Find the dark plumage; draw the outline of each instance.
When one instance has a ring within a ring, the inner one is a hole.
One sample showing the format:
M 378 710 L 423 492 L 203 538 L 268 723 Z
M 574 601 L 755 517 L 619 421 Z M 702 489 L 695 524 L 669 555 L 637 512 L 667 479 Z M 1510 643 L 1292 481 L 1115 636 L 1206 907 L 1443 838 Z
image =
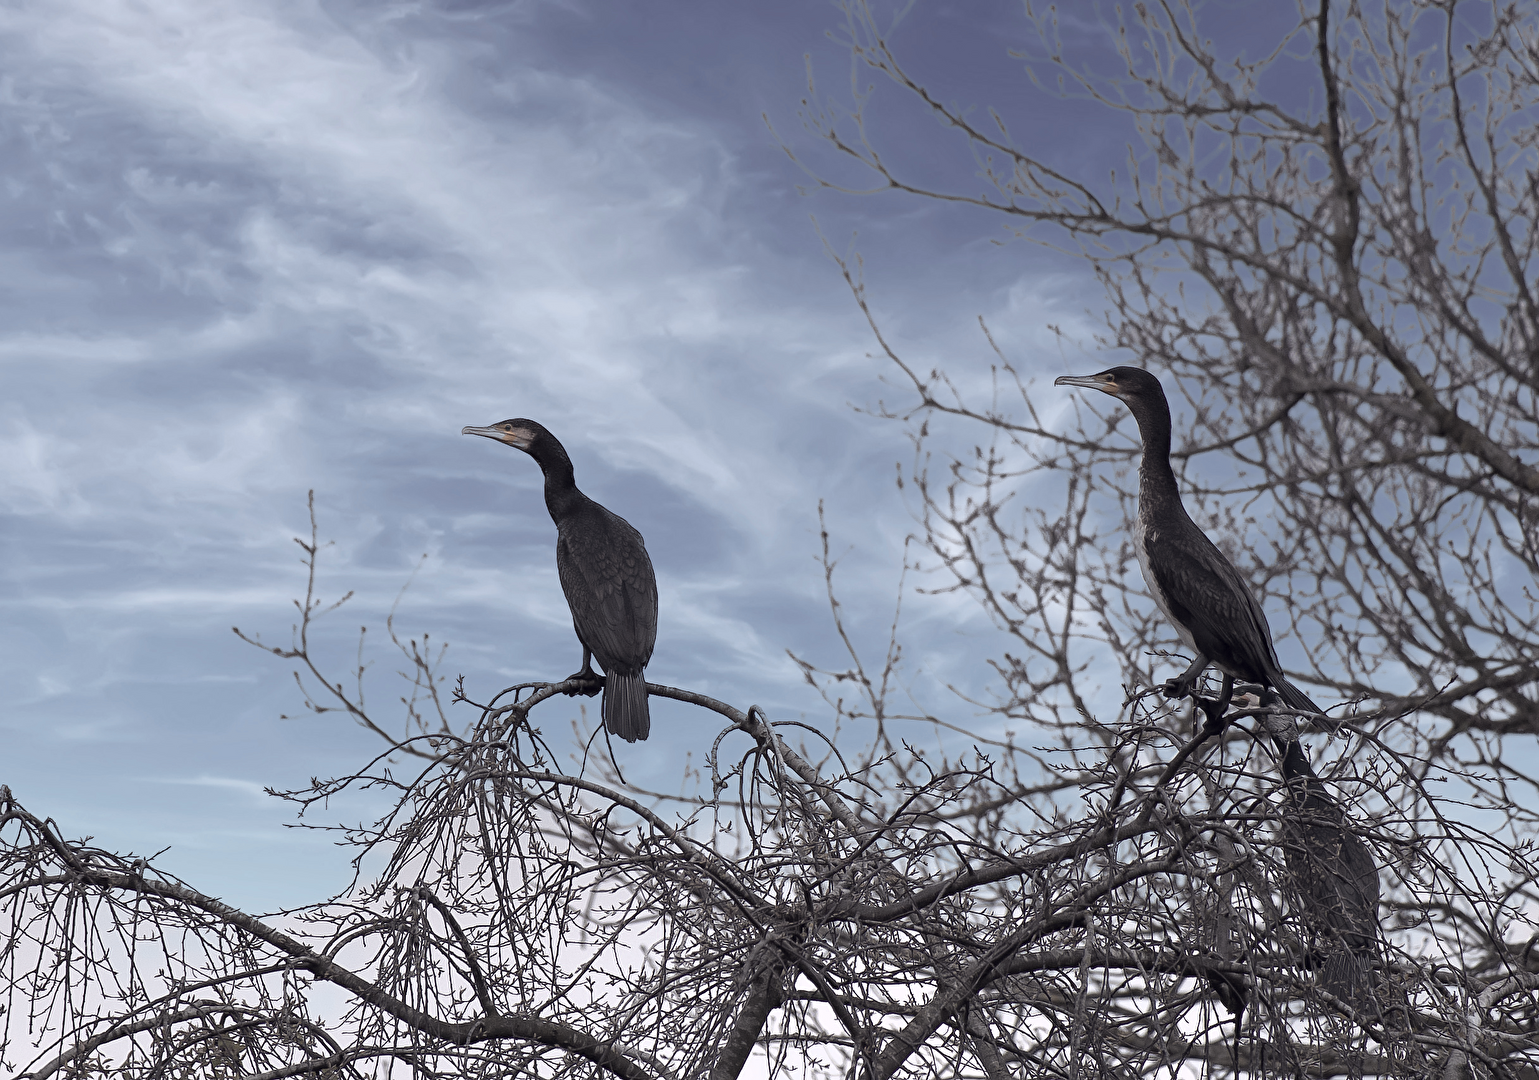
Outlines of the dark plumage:
M 1284 856 L 1294 894 L 1299 898 L 1302 918 L 1320 964 L 1321 984 L 1335 996 L 1370 1017 L 1378 1013 L 1372 970 L 1378 954 L 1380 879 L 1376 864 L 1364 841 L 1347 827 L 1343 810 L 1315 774 L 1297 739 L 1274 736 L 1281 758 L 1281 769 L 1286 784 L 1285 811 L 1281 819 Z
M 1148 589 L 1195 657 L 1187 670 L 1164 685 L 1168 697 L 1190 695 L 1202 671 L 1211 663 L 1231 679 L 1269 685 L 1289 708 L 1320 715 L 1322 711 L 1310 698 L 1284 678 L 1263 610 L 1238 570 L 1190 518 L 1184 508 L 1170 463 L 1171 415 L 1159 379 L 1140 368 L 1118 367 L 1090 376 L 1061 376 L 1054 384 L 1090 387 L 1117 397 L 1129 408 L 1138 424 L 1144 447 L 1139 472 L 1140 488 L 1134 540 L 1136 552 Z
M 1208 714 L 1218 728 L 1237 679 L 1271 688 L 1289 708 L 1320 716 L 1319 706 L 1283 676 L 1265 615 L 1244 578 L 1185 512 L 1170 462 L 1171 414 L 1159 379 L 1144 370 L 1123 366 L 1088 376 L 1060 376 L 1054 384 L 1090 387 L 1119 398 L 1132 412 L 1143 440 L 1135 547 L 1146 582 L 1156 601 L 1196 657 L 1186 671 L 1164 685 L 1170 697 L 1194 694 L 1195 681 L 1211 662 L 1225 674 L 1220 700 Z M 1314 773 L 1295 734 L 1273 734 L 1287 791 L 1282 824 L 1284 854 L 1294 892 L 1320 964 L 1322 984 L 1340 999 L 1371 1013 L 1377 1010 L 1370 976 L 1378 948 L 1378 902 L 1380 885 L 1377 866 L 1363 841 L 1348 829 L 1341 808 Z M 1224 991 L 1214 987 L 1221 1000 L 1234 1009 Z
M 590 669 L 590 655 L 604 667 L 602 713 L 607 730 L 629 742 L 647 739 L 651 727 L 644 671 L 655 645 L 658 603 L 655 575 L 641 534 L 626 521 L 583 494 L 575 485 L 572 463 L 560 442 L 537 422 L 522 418 L 505 420 L 489 427 L 464 427 L 461 432 L 495 439 L 528 453 L 539 464 L 545 477 L 545 502 L 557 529 L 557 569 L 583 651 L 582 669 L 567 678 L 594 684 L 594 689 L 575 692 L 596 693 L 599 676 Z

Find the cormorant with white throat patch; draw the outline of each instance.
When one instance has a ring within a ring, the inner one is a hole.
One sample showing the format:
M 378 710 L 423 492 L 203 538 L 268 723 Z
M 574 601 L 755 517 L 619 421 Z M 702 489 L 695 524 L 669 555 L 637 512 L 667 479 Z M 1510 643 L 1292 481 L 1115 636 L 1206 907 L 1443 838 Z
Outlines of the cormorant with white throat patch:
M 604 668 L 602 714 L 607 730 L 628 742 L 647 739 L 650 729 L 648 693 L 643 673 L 655 646 L 658 606 L 655 575 L 641 534 L 627 522 L 585 495 L 576 487 L 572 462 L 560 442 L 539 423 L 518 417 L 486 427 L 465 426 L 461 433 L 488 437 L 519 449 L 534 458 L 543 471 L 545 502 L 558 531 L 556 548 L 558 574 L 583 651 L 582 668 L 567 679 L 594 684 L 594 689 L 574 692 L 595 694 L 601 677 L 590 669 L 590 656 Z
M 1167 697 L 1192 695 L 1197 679 L 1211 662 L 1225 675 L 1221 702 L 1227 706 L 1235 680 L 1269 685 L 1289 708 L 1321 716 L 1321 708 L 1283 676 L 1264 611 L 1238 570 L 1190 518 L 1183 506 L 1169 458 L 1171 442 L 1171 414 L 1159 379 L 1143 369 L 1121 366 L 1088 376 L 1060 376 L 1054 384 L 1087 387 L 1115 396 L 1127 406 L 1137 422 L 1143 442 L 1134 546 L 1149 591 L 1195 657 L 1187 670 L 1163 686 Z
M 1130 408 L 1143 441 L 1134 545 L 1148 589 L 1195 657 L 1187 670 L 1163 686 L 1167 697 L 1196 696 L 1195 683 L 1210 662 L 1224 674 L 1219 702 L 1205 704 L 1211 730 L 1221 730 L 1236 680 L 1271 688 L 1289 709 L 1309 714 L 1316 723 L 1328 723 L 1317 704 L 1284 677 L 1264 612 L 1242 575 L 1185 512 L 1170 462 L 1171 414 L 1160 380 L 1141 369 L 1121 365 L 1093 375 L 1058 377 L 1054 384 L 1093 388 L 1117 398 Z M 1378 953 L 1380 881 L 1377 866 L 1365 843 L 1347 825 L 1343 810 L 1311 768 L 1292 721 L 1274 715 L 1265 724 L 1276 747 L 1286 790 L 1281 823 L 1286 866 L 1321 973 L 1322 984 L 1340 999 L 1371 1016 L 1379 1011 L 1371 972 Z

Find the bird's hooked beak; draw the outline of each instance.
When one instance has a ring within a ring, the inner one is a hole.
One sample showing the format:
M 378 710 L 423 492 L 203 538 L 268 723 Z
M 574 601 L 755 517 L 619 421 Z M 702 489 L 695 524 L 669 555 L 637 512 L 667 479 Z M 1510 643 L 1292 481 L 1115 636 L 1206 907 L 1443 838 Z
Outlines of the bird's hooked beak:
M 1054 386 L 1078 386 L 1098 390 L 1113 396 L 1120 396 L 1120 391 L 1114 375 L 1110 372 L 1103 372 L 1092 375 L 1078 376 L 1065 375 L 1057 377 L 1054 382 Z
M 512 424 L 499 424 L 485 427 L 468 426 L 462 427 L 462 434 L 476 435 L 493 439 L 525 451 L 532 445 L 534 434 L 526 428 Z

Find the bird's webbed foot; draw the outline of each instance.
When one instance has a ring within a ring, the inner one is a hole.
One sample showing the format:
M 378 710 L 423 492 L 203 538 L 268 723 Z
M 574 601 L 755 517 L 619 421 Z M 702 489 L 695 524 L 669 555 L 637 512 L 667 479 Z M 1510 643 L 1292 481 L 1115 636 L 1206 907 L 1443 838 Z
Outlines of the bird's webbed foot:
M 1258 706 L 1264 706 L 1275 704 L 1277 699 L 1273 691 L 1263 683 L 1243 683 L 1237 682 L 1234 689 L 1235 696 L 1239 698 L 1254 698 Z M 1249 702 L 1242 702 L 1242 707 L 1250 707 Z
M 586 662 L 582 669 L 568 676 L 563 682 L 583 684 L 563 692 L 568 696 L 585 696 L 590 697 L 599 695 L 602 691 L 604 686 L 604 678 L 593 670 Z
M 1221 692 L 1217 700 L 1194 695 L 1195 704 L 1201 708 L 1207 718 L 1203 731 L 1206 736 L 1220 735 L 1229 725 L 1229 720 L 1226 714 L 1232 701 L 1235 683 L 1232 676 L 1225 674 L 1223 679 Z
M 1198 656 L 1181 675 L 1166 680 L 1161 688 L 1164 696 L 1170 699 L 1178 699 L 1188 697 L 1197 698 L 1196 684 L 1210 662 L 1205 656 Z
M 1196 703 L 1203 712 L 1206 719 L 1202 731 L 1210 737 L 1222 734 L 1229 725 L 1229 721 L 1225 714 L 1227 710 L 1227 704 L 1216 699 L 1204 698 L 1197 698 Z
M 1195 686 L 1196 678 L 1189 678 L 1182 676 L 1168 679 L 1162 684 L 1161 691 L 1164 697 L 1171 699 L 1178 699 L 1196 696 Z

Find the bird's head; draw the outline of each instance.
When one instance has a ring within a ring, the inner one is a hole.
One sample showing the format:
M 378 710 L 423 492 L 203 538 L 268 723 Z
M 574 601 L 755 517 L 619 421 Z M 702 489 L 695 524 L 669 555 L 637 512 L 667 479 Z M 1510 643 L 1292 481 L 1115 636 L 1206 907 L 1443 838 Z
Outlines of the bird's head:
M 1155 394 L 1163 397 L 1163 391 L 1157 378 L 1146 370 L 1127 366 L 1118 366 L 1092 375 L 1080 376 L 1059 376 L 1053 385 L 1059 386 L 1068 385 L 1095 389 L 1123 400 Z
M 487 427 L 468 426 L 462 427 L 462 434 L 476 435 L 493 439 L 530 453 L 537 443 L 549 437 L 549 433 L 539 424 L 528 419 L 516 418 L 502 421 Z

